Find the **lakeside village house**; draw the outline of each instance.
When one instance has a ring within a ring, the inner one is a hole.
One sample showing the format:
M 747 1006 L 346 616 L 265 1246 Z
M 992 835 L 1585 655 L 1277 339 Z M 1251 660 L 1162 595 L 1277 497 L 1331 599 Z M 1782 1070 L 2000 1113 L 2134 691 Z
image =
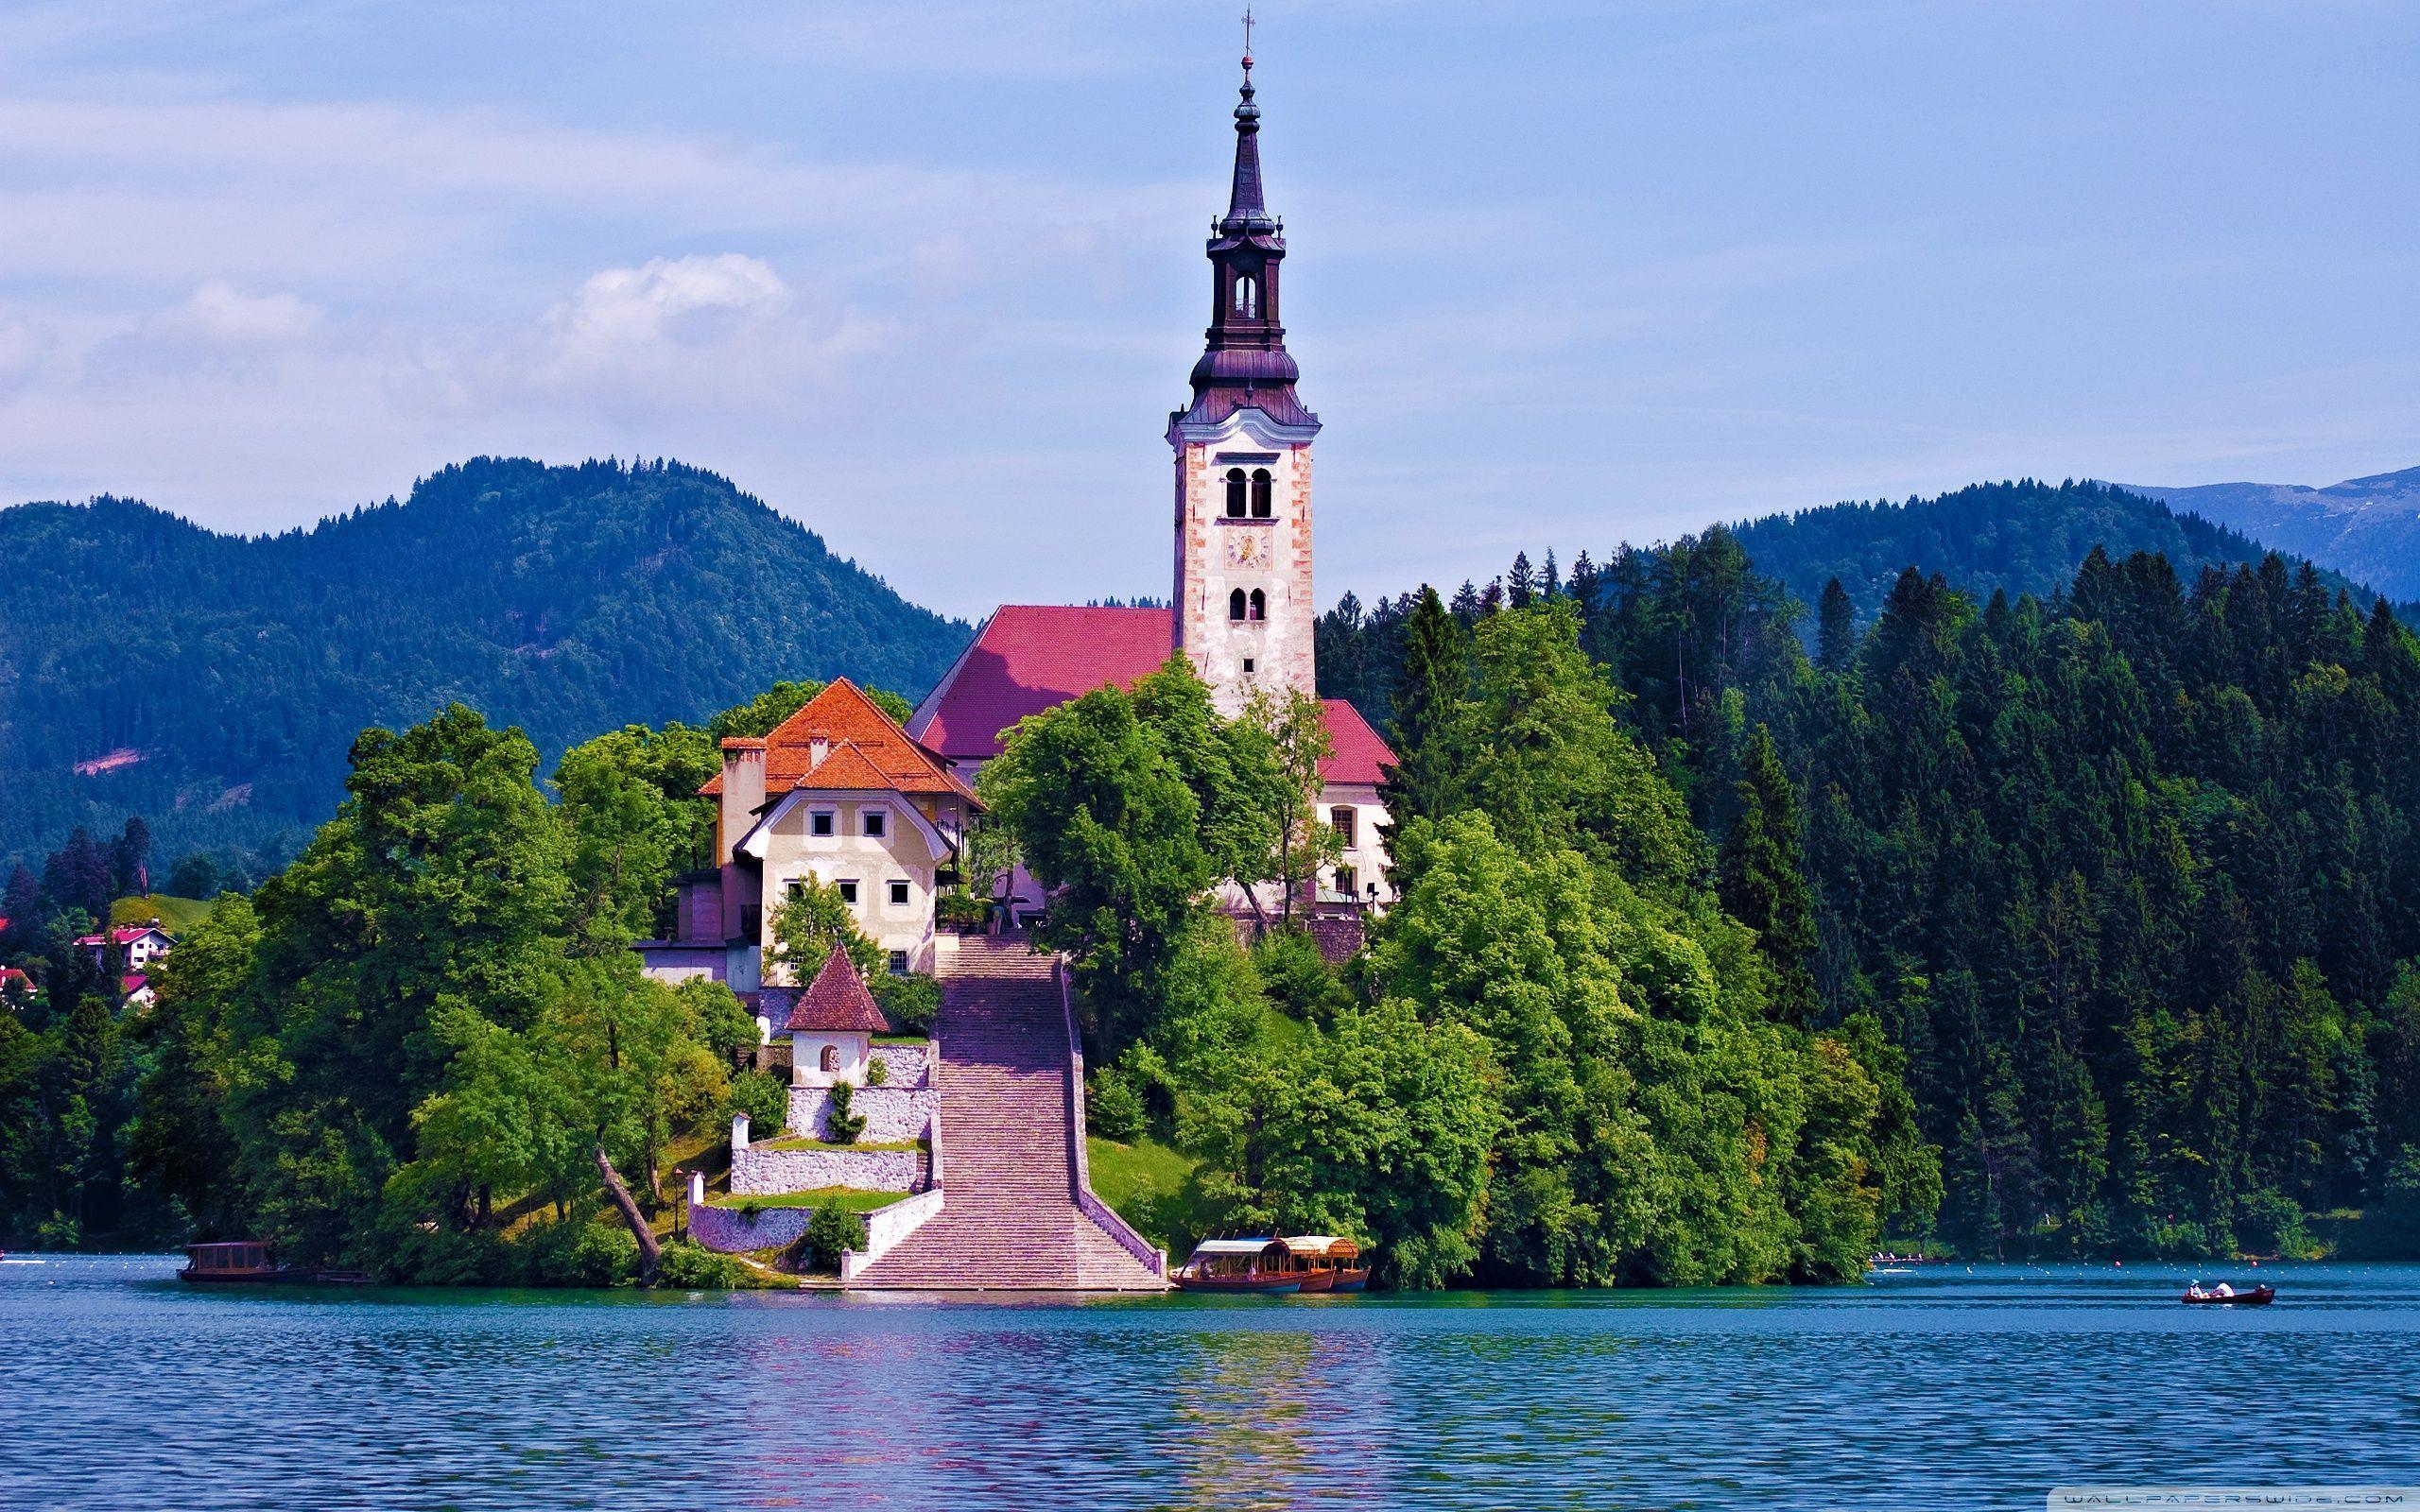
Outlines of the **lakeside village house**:
M 1259 119 L 1247 60 L 1229 205 L 1208 242 L 1214 301 L 1205 351 L 1190 373 L 1191 404 L 1171 415 L 1165 438 L 1173 454 L 1173 610 L 1004 605 L 901 727 L 842 678 L 762 739 L 725 740 L 723 771 L 700 790 L 717 806 L 716 866 L 681 883 L 675 937 L 638 946 L 650 973 L 671 981 L 702 974 L 729 983 L 754 1009 L 768 1036 L 817 1032 L 791 1022 L 813 993 L 764 967 L 778 902 L 808 876 L 836 886 L 895 971 L 933 971 L 940 947 L 934 909 L 939 891 L 959 884 L 964 839 L 981 806 L 970 783 L 1017 721 L 1103 686 L 1130 687 L 1179 649 L 1191 659 L 1224 713 L 1237 713 L 1256 691 L 1315 693 L 1312 446 L 1322 423 L 1296 395 L 1299 373 L 1280 322 L 1283 225 L 1264 204 L 1257 140 Z M 1390 902 L 1377 786 L 1391 751 L 1349 702 L 1323 700 L 1331 745 L 1315 812 L 1342 840 L 1342 856 L 1320 877 L 1310 919 L 1325 949 L 1345 954 L 1359 940 L 1359 911 Z M 1042 889 L 1021 869 L 1010 877 L 974 880 L 1020 920 L 1043 906 Z M 801 1077 L 821 1059 L 802 1047 L 792 1059 Z M 1230 887 L 1222 901 L 1240 915 L 1247 901 Z

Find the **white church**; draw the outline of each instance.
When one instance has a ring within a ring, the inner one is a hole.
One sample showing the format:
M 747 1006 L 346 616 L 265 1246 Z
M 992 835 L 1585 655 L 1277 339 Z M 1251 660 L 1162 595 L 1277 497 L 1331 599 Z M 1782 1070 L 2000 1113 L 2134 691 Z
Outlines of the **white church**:
M 964 836 L 981 810 L 972 781 L 1017 721 L 1103 686 L 1131 686 L 1182 650 L 1209 685 L 1222 713 L 1237 713 L 1257 692 L 1316 694 L 1312 450 L 1321 423 L 1296 394 L 1299 372 L 1280 324 L 1283 226 L 1265 205 L 1258 146 L 1259 115 L 1246 59 L 1229 205 L 1208 244 L 1214 304 L 1206 349 L 1190 374 L 1191 404 L 1171 416 L 1165 437 L 1173 453 L 1173 610 L 1002 605 L 902 728 L 842 679 L 762 739 L 724 742 L 724 770 L 700 792 L 717 804 L 715 868 L 683 883 L 676 938 L 640 946 L 652 975 L 725 979 L 777 1027 L 807 984 L 765 980 L 771 917 L 785 892 L 810 876 L 838 887 L 896 971 L 931 971 L 938 947 L 934 898 L 960 881 L 993 891 L 1012 917 L 1044 902 L 1030 877 L 963 878 Z M 1389 747 L 1349 702 L 1322 701 L 1332 749 L 1322 767 L 1316 816 L 1337 833 L 1341 852 L 1320 878 L 1308 912 L 1324 948 L 1340 953 L 1358 941 L 1360 912 L 1390 902 L 1378 787 Z

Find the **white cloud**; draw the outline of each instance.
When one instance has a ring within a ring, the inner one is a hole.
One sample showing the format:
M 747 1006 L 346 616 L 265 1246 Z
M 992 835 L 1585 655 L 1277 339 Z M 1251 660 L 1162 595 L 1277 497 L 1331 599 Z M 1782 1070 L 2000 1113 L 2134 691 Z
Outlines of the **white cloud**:
M 311 337 L 322 323 L 323 310 L 292 293 L 246 294 L 224 281 L 210 281 L 199 286 L 187 300 L 163 317 L 162 325 L 166 330 L 227 346 L 264 347 L 289 345 Z
M 791 302 L 791 290 L 763 260 L 737 253 L 652 259 L 641 266 L 611 268 L 596 272 L 549 318 L 559 351 L 566 361 L 575 365 L 614 363 L 669 345 L 693 347 L 727 340 L 750 327 L 779 316 Z

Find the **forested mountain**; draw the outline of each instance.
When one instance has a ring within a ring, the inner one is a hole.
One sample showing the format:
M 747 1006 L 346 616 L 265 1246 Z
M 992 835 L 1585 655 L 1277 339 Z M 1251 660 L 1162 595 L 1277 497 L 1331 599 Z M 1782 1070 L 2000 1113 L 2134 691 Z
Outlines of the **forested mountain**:
M 1938 574 L 1899 571 L 1872 627 L 1858 630 L 1844 593 L 1820 593 L 1815 659 L 1803 650 L 1797 605 L 1720 530 L 1550 579 L 1521 559 L 1495 596 L 1507 605 L 1564 598 L 1582 618 L 1582 642 L 1623 692 L 1622 713 L 1721 849 L 1717 879 L 1726 908 L 1756 928 L 1780 978 L 1806 980 L 1819 1028 L 1875 1011 L 1905 1051 L 1924 1136 L 1943 1151 L 1943 1229 L 1970 1253 L 2137 1254 L 2307 1251 L 2321 1234 L 2403 1253 L 2420 1244 L 2420 644 L 2377 599 L 2359 602 L 2280 558 L 2180 574 L 2164 556 L 2093 552 L 2053 595 L 1964 591 Z M 1419 684 L 1411 595 L 1330 613 L 1322 627 L 1321 666 L 1377 718 Z M 1419 730 L 1392 727 L 1409 782 L 1436 763 Z M 1478 594 L 1455 618 L 1478 625 L 1491 612 Z M 2370 1215 L 2350 1228 L 2324 1216 L 2350 1208 Z
M 1804 604 L 1814 605 L 1827 581 L 1838 578 L 1848 592 L 1860 625 L 1870 625 L 1900 570 L 1911 564 L 1984 596 L 1996 590 L 2048 597 L 2063 590 L 2096 545 L 2118 558 L 2138 551 L 2161 555 L 2188 578 L 2204 566 L 2257 563 L 2269 548 L 2303 553 L 2322 567 L 2330 589 L 2366 584 L 2399 597 L 2413 593 L 2367 577 L 2344 558 L 2254 529 L 2250 536 L 2197 516 L 2135 491 L 2094 482 L 2048 484 L 2028 480 L 1978 485 L 1930 499 L 1839 504 L 1737 524 L 1732 530 L 1761 574 L 1777 580 Z
M 2342 571 L 2397 599 L 2420 599 L 2420 467 L 2349 480 L 2325 488 L 2239 483 L 2184 488 L 2135 488 L 2139 492 L 2251 535 L 2273 547 L 2300 554 Z
M 0 518 L 0 856 L 38 857 L 77 823 L 111 834 L 133 813 L 147 817 L 162 855 L 218 845 L 281 850 L 334 812 L 354 736 L 366 726 L 406 727 L 457 699 L 530 733 L 547 763 L 575 741 L 631 721 L 696 720 L 783 679 L 849 677 L 914 695 L 935 679 L 965 640 L 969 627 L 916 608 L 799 525 L 714 473 L 672 463 L 546 466 L 529 460 L 480 458 L 420 481 L 407 501 L 359 509 L 278 537 L 224 537 L 132 500 L 23 505 Z

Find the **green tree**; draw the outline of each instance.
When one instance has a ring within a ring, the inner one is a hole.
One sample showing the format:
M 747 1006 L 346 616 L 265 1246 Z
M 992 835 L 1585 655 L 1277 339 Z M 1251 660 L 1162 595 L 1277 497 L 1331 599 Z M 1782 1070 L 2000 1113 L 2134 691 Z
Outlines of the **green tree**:
M 1782 765 L 1769 730 L 1760 723 L 1751 738 L 1737 788 L 1737 810 L 1720 854 L 1719 895 L 1725 910 L 1757 933 L 1759 950 L 1773 974 L 1772 1010 L 1779 1019 L 1804 1027 L 1812 1022 L 1818 1006 L 1812 966 L 1818 950 L 1813 898 L 1802 868 L 1803 832 L 1796 791 Z

